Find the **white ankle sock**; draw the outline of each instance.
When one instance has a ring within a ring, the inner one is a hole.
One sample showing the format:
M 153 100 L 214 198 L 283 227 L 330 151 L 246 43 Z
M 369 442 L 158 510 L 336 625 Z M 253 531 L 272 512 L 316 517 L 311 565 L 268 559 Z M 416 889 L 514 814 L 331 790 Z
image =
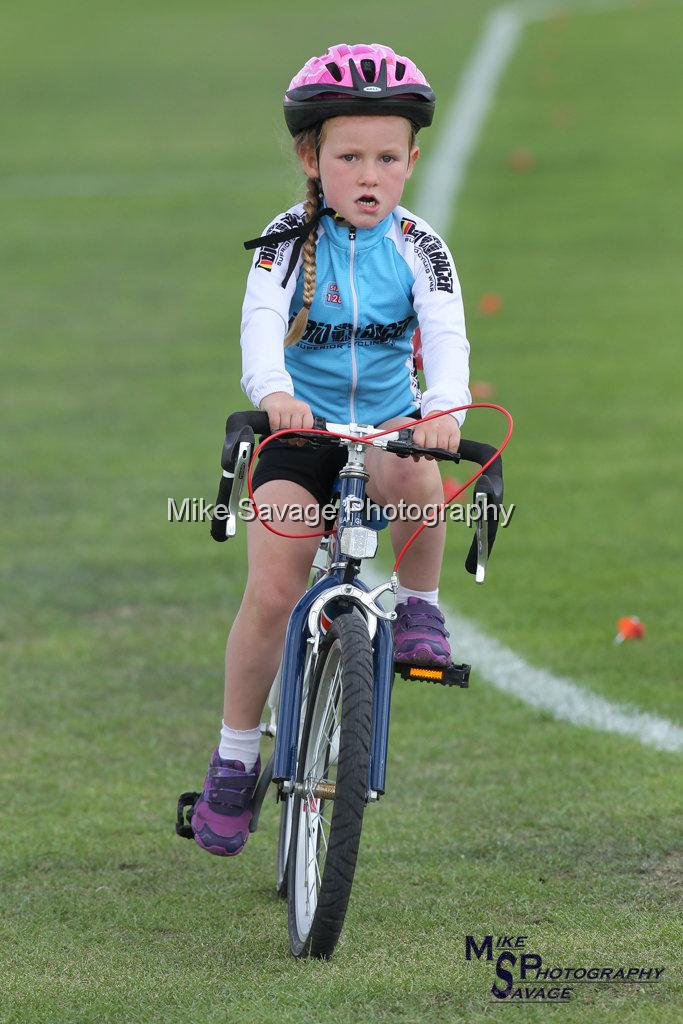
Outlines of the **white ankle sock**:
M 260 736 L 260 727 L 244 730 L 236 730 L 229 727 L 222 720 L 221 736 L 219 748 L 219 756 L 223 759 L 238 760 L 244 763 L 246 771 L 250 771 L 255 763 L 259 754 Z
M 408 597 L 414 597 L 419 598 L 431 604 L 438 606 L 438 601 L 439 589 L 431 591 L 424 592 L 413 590 L 406 588 L 399 584 L 396 595 L 396 604 L 405 603 Z

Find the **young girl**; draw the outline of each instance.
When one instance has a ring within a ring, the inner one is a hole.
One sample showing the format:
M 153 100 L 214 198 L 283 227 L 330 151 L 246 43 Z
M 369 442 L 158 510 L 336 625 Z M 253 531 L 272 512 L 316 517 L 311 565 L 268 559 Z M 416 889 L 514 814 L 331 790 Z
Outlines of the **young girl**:
M 468 403 L 468 345 L 458 278 L 447 246 L 426 222 L 397 204 L 419 156 L 416 132 L 432 123 L 435 95 L 414 63 L 383 45 L 332 46 L 322 57 L 313 57 L 295 77 L 284 97 L 285 118 L 307 181 L 307 199 L 271 222 L 250 270 L 242 316 L 243 388 L 253 404 L 268 413 L 271 430 L 313 427 L 313 414 L 338 423 L 354 422 L 386 427 L 410 424 L 415 418 Z M 220 744 L 212 755 L 204 790 L 194 809 L 192 823 L 196 843 L 213 854 L 238 855 L 246 842 L 251 814 L 249 805 L 259 773 L 259 719 L 280 659 L 289 612 L 305 590 L 318 539 L 290 540 L 277 537 L 256 520 L 248 524 L 248 578 L 243 600 L 227 642 L 224 710 Z M 448 633 L 438 606 L 438 584 L 444 544 L 445 523 L 426 529 L 403 557 L 394 628 L 396 661 L 444 665 L 451 661 Z M 275 440 L 264 449 L 253 478 L 256 503 L 286 508 L 328 503 L 333 480 L 346 459 L 346 449 L 308 449 Z M 381 505 L 440 503 L 444 494 L 436 461 L 412 461 L 371 448 L 367 453 L 368 495 Z M 463 414 L 447 415 L 414 428 L 415 443 L 457 451 Z M 411 338 L 419 323 L 427 390 L 421 396 L 414 370 Z M 398 520 L 391 525 L 392 546 L 399 552 L 417 524 Z M 277 523 L 285 533 L 316 532 L 290 513 Z M 295 238 L 281 239 L 285 230 L 299 229 Z

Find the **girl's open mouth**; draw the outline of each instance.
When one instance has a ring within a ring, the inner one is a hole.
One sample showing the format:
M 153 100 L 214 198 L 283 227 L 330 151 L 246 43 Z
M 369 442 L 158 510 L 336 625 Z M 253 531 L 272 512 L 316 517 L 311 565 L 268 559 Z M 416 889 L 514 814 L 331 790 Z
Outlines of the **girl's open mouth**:
M 369 211 L 376 209 L 379 205 L 378 200 L 374 197 L 370 195 L 363 195 L 356 201 L 358 205 L 365 209 Z

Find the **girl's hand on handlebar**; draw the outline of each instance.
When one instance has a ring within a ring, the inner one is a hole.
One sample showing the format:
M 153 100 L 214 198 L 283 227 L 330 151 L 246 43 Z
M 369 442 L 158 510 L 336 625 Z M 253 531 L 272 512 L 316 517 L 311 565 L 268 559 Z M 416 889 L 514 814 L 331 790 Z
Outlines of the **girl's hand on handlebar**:
M 460 429 L 456 420 L 451 414 L 447 414 L 416 426 L 413 431 L 413 440 L 416 445 L 427 448 L 440 448 L 456 453 L 460 443 Z M 433 410 L 430 415 L 440 410 Z M 431 460 L 431 456 L 424 457 Z
M 313 429 L 313 413 L 307 403 L 296 399 L 285 392 L 274 392 L 264 397 L 260 404 L 260 409 L 268 414 L 270 426 L 273 432 L 286 429 Z M 299 445 L 304 442 L 292 438 L 292 443 Z

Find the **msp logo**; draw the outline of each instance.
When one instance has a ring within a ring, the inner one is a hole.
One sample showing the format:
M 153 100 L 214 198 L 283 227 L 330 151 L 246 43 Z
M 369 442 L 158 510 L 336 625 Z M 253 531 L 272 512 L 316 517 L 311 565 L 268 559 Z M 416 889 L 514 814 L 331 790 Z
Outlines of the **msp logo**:
M 337 284 L 333 282 L 327 284 L 326 301 L 329 304 L 340 305 L 342 301 Z
M 494 1000 L 521 1003 L 567 1003 L 576 998 L 578 986 L 589 984 L 637 984 L 644 990 L 646 986 L 661 981 L 665 967 L 615 966 L 568 966 L 554 964 L 548 968 L 541 954 L 526 951 L 528 935 L 485 936 L 479 939 L 469 934 L 465 938 L 465 960 L 471 961 L 473 954 L 476 959 L 495 963 L 496 980 L 490 990 Z

